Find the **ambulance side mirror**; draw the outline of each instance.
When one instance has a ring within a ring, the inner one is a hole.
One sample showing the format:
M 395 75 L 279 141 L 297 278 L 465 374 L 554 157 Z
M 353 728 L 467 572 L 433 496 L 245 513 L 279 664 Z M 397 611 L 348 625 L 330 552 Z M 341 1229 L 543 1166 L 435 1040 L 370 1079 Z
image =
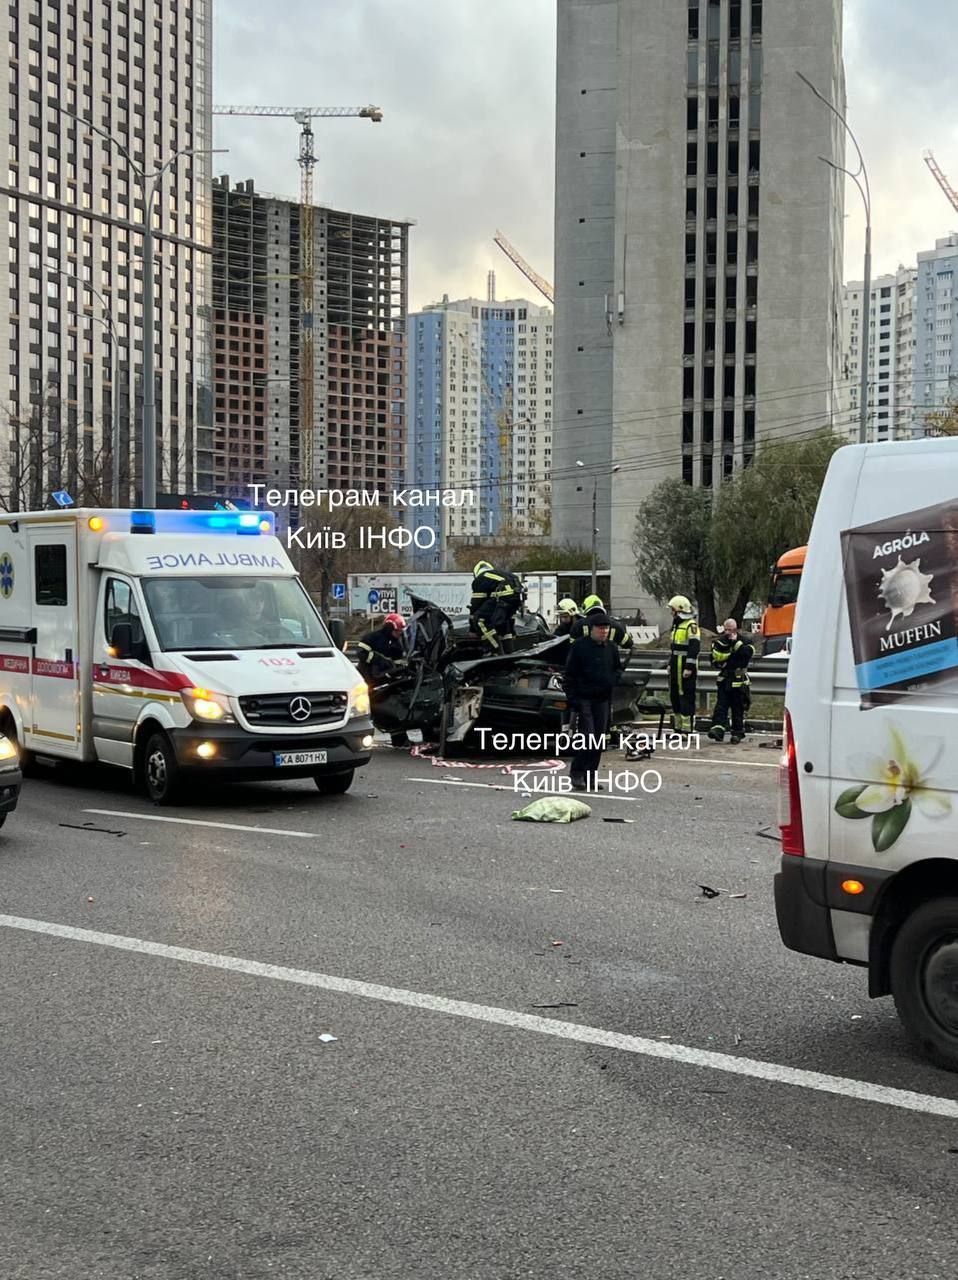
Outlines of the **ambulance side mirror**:
M 110 640 L 110 646 L 115 657 L 122 660 L 128 660 L 136 657 L 132 625 L 128 623 L 118 623 L 113 628 Z
M 346 645 L 346 628 L 343 619 L 333 619 L 329 621 L 328 626 L 334 644 L 339 650 L 344 650 Z

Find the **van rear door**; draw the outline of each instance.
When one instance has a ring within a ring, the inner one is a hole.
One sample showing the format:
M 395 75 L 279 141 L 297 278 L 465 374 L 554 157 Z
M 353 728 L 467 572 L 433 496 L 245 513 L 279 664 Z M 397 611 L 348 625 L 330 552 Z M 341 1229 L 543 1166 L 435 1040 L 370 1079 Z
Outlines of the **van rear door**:
M 65 522 L 61 524 L 36 523 L 27 528 L 32 598 L 32 615 L 36 629 L 31 664 L 30 722 L 24 724 L 26 745 L 38 752 L 46 751 L 59 756 L 78 756 L 81 749 L 80 733 L 77 546 L 75 525 Z

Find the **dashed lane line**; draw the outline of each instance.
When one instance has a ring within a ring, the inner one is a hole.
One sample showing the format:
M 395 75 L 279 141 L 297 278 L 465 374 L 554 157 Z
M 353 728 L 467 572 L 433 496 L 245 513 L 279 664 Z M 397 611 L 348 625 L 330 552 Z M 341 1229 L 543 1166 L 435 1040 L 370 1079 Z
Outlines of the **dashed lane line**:
M 510 1009 L 476 1004 L 418 992 L 223 955 L 28 918 L 0 914 L 0 927 L 48 936 L 304 986 L 452 1016 L 674 1063 L 931 1115 L 958 1120 L 958 1101 L 952 1099 L 831 1075 L 644 1038 L 522 1013 Z

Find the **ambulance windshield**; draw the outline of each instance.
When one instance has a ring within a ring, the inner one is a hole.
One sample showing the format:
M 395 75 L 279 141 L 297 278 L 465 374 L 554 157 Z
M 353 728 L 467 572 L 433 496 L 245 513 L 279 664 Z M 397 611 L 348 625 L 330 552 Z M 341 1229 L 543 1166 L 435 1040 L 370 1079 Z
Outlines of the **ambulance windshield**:
M 144 595 L 162 651 L 193 649 L 212 650 L 331 646 L 331 639 L 302 587 L 295 579 L 223 576 L 198 578 L 148 578 L 143 580 Z

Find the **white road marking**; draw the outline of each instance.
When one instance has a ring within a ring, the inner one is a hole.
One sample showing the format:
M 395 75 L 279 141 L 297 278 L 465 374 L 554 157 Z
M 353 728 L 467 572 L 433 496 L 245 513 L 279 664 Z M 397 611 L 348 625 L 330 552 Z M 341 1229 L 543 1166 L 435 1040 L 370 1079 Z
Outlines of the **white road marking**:
M 529 796 L 542 796 L 552 794 L 562 795 L 571 798 L 584 798 L 622 801 L 635 803 L 638 797 L 613 794 L 586 792 L 553 792 L 543 791 L 535 792 L 528 788 L 514 788 L 504 784 L 495 784 L 418 776 L 406 777 L 406 781 L 423 782 L 436 785 L 489 789 L 508 792 L 522 798 Z
M 228 823 L 178 818 L 134 812 L 117 811 L 89 808 L 82 811 L 92 814 L 146 821 L 239 831 L 260 834 L 271 834 L 299 838 L 318 839 L 317 833 L 232 824 Z
M 724 767 L 746 767 L 779 769 L 779 763 L 729 760 L 700 757 L 690 755 L 683 757 L 685 762 L 703 763 L 720 765 Z
M 958 1120 L 958 1101 L 867 1082 L 674 1044 L 528 1014 L 504 1008 L 487 1006 L 305 970 L 296 969 L 39 920 L 0 914 L 0 927 L 24 931 L 304 986 L 448 1015 L 673 1062 L 884 1105 Z

